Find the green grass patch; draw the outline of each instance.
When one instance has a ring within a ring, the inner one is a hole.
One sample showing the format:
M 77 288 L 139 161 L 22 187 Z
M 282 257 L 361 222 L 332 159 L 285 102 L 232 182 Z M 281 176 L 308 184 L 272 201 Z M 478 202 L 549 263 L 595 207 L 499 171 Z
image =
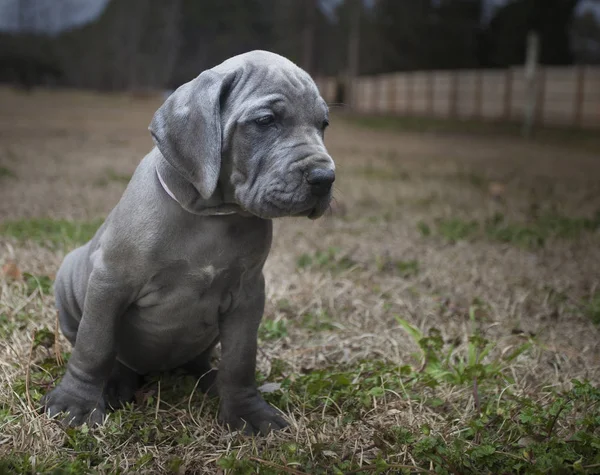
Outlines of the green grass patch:
M 591 296 L 588 302 L 584 306 L 584 314 L 595 324 L 600 325 L 600 291 L 595 291 Z
M 305 269 L 309 268 L 329 271 L 336 273 L 342 272 L 356 267 L 359 264 L 346 254 L 341 254 L 341 249 L 335 247 L 331 247 L 325 250 L 318 250 L 311 254 L 305 253 L 300 256 L 297 260 L 297 267 L 300 269 Z
M 396 274 L 404 278 L 409 278 L 418 275 L 420 270 L 419 263 L 416 259 L 406 260 L 393 260 L 386 256 L 377 256 L 376 261 L 378 271 L 392 274 Z
M 543 247 L 548 239 L 552 238 L 567 239 L 576 239 L 586 232 L 594 232 L 600 230 L 600 211 L 592 218 L 582 217 L 573 217 L 552 213 L 546 213 L 528 222 L 507 222 L 503 214 L 497 213 L 482 222 L 457 218 L 441 218 L 434 221 L 435 230 L 439 236 L 452 243 L 459 241 L 485 237 L 493 241 L 507 243 L 528 248 L 536 248 Z M 432 227 L 424 222 L 418 222 L 417 227 L 424 237 L 432 236 Z
M 41 295 L 50 295 L 52 292 L 53 280 L 49 276 L 41 275 L 35 275 L 28 273 L 24 273 L 23 276 L 26 286 L 26 292 L 29 297 L 34 291 L 38 290 Z
M 520 474 L 567 473 L 594 473 L 600 462 L 600 390 L 585 381 L 573 380 L 567 390 L 556 390 L 549 386 L 536 392 L 520 390 L 513 379 L 511 367 L 520 355 L 535 349 L 533 342 L 525 342 L 508 353 L 499 351 L 478 329 L 476 304 L 470 310 L 472 328 L 466 345 L 444 341 L 436 327 L 424 332 L 399 317 L 397 321 L 419 348 L 414 365 L 398 365 L 380 360 L 366 360 L 350 365 L 339 365 L 309 369 L 296 374 L 284 361 L 273 359 L 270 380 L 279 383 L 280 388 L 264 394 L 266 400 L 277 407 L 308 417 L 306 430 L 318 434 L 333 422 L 345 432 L 360 431 L 369 448 L 362 456 L 348 451 L 348 444 L 331 437 L 317 436 L 309 447 L 288 437 L 258 444 L 238 436 L 216 461 L 214 469 L 226 469 L 233 473 L 284 473 L 293 470 L 313 474 L 378 473 L 403 473 L 428 472 L 443 474 L 515 473 Z M 197 427 L 190 420 L 189 408 L 201 408 L 194 417 L 215 417 L 218 401 L 204 398 L 195 388 L 196 379 L 175 374 L 151 377 L 142 389 L 136 403 L 112 414 L 100 437 L 86 427 L 65 430 L 65 438 L 56 456 L 32 457 L 21 454 L 9 455 L 0 460 L 0 473 L 86 473 L 115 470 L 119 461 L 110 451 L 124 443 L 179 448 L 195 443 Z M 50 356 L 32 367 L 30 393 L 37 404 L 41 394 L 54 385 L 64 370 Z M 436 420 L 435 429 L 425 421 L 411 425 L 397 424 L 394 417 L 369 418 L 373 412 L 392 407 L 407 412 L 411 404 L 425 406 L 429 415 Z M 142 453 L 129 465 L 137 471 L 154 471 L 158 462 L 148 453 Z M 175 451 L 170 459 L 160 462 L 178 470 L 184 462 Z M 10 418 L 10 412 L 0 408 L 0 420 Z M 23 398 L 24 383 L 12 388 Z M 411 462 L 403 457 L 404 452 L 411 453 Z M 264 383 L 264 377 L 258 373 L 257 380 Z M 370 421 L 366 431 L 364 420 Z
M 51 248 L 62 247 L 60 246 L 70 247 L 83 244 L 92 238 L 97 230 L 101 225 L 104 220 L 96 220 L 89 222 L 80 222 L 64 220 L 57 220 L 46 218 L 38 218 L 36 219 L 6 221 L 0 224 L 0 235 L 15 238 L 21 241 L 30 240 L 44 246 Z
M 308 312 L 302 316 L 301 327 L 310 330 L 314 332 L 329 331 L 333 330 L 337 328 L 333 319 L 331 315 L 325 310 L 323 310 L 316 312 Z
M 368 412 L 400 398 L 407 402 L 426 405 L 435 417 L 445 420 L 445 428 L 433 430 L 427 423 L 410 427 L 387 424 L 382 420 L 372 435 L 376 454 L 366 463 L 369 473 L 415 473 L 415 469 L 443 474 L 464 473 L 518 473 L 527 474 L 584 472 L 600 464 L 600 390 L 585 382 L 574 380 L 567 391 L 544 390 L 534 395 L 512 390 L 514 385 L 509 366 L 523 353 L 530 350 L 531 344 L 527 342 L 503 357 L 494 353 L 495 345 L 487 340 L 474 328 L 466 349 L 459 352 L 452 344 L 445 343 L 435 327 L 425 334 L 403 320 L 398 320 L 420 347 L 420 370 L 409 365 L 397 366 L 381 361 L 364 361 L 356 365 L 316 369 L 305 374 L 281 375 L 281 390 L 264 395 L 269 402 L 279 407 L 301 407 L 304 412 L 338 419 L 344 426 L 359 425 Z M 218 465 L 237 473 L 283 473 L 279 467 L 292 468 L 313 474 L 344 473 L 362 468 L 357 458 L 347 456 L 341 446 L 331 441 L 313 444 L 310 450 L 295 443 L 287 442 L 258 454 L 246 454 L 242 448 L 219 458 Z M 476 406 L 467 409 L 440 396 L 469 387 Z M 406 450 L 411 454 L 417 466 L 410 466 L 397 454 Z M 317 417 L 309 428 L 317 430 L 323 419 Z
M 31 316 L 26 313 L 22 311 L 12 316 L 4 312 L 0 313 L 0 339 L 8 339 L 12 335 L 14 331 L 19 330 L 24 330 L 28 325 L 31 320 Z
M 577 239 L 583 232 L 593 232 L 600 229 L 600 211 L 593 218 L 578 217 L 572 217 L 548 213 L 541 216 L 529 223 L 506 223 L 503 214 L 497 213 L 485 223 L 485 231 L 488 237 L 492 240 L 520 245 L 527 247 L 542 247 L 548 238 Z
M 431 235 L 431 227 L 426 223 L 420 220 L 417 224 L 417 228 L 423 237 L 427 237 Z
M 13 171 L 6 167 L 2 166 L 0 166 L 0 179 L 10 178 L 12 179 L 17 178 L 17 176 Z
M 449 219 L 441 219 L 436 222 L 438 234 L 447 240 L 452 243 L 470 238 L 478 231 L 480 225 L 476 221 L 470 220 L 463 220 L 456 218 L 451 218 Z
M 261 323 L 258 334 L 260 339 L 265 340 L 275 340 L 283 338 L 288 335 L 287 322 L 285 319 L 276 320 L 264 319 Z

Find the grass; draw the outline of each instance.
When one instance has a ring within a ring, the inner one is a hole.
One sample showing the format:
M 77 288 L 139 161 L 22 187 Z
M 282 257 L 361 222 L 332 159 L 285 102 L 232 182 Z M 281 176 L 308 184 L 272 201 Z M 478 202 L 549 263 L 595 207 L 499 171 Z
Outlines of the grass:
M 528 222 L 507 222 L 503 214 L 497 213 L 482 222 L 473 219 L 469 220 L 458 218 L 442 218 L 435 220 L 435 227 L 438 235 L 450 243 L 484 237 L 490 240 L 528 248 L 543 247 L 548 239 L 576 239 L 586 232 L 595 232 L 600 229 L 600 211 L 592 217 L 573 217 L 556 214 L 544 214 Z M 420 221 L 416 226 L 424 237 L 430 236 L 432 232 L 429 224 Z
M 21 220 L 7 221 L 0 223 L 0 236 L 11 237 L 23 242 L 29 240 L 37 243 L 43 246 L 54 248 L 61 246 L 71 246 L 83 244 L 93 237 L 93 236 L 102 223 L 102 219 L 90 222 L 76 222 L 65 220 L 57 220 L 45 218 L 39 218 L 37 219 L 25 219 Z
M 325 250 L 317 250 L 312 253 L 303 253 L 297 260 L 297 267 L 300 269 L 312 268 L 332 271 L 337 273 L 349 270 L 357 266 L 357 262 L 352 259 L 347 253 L 342 253 L 341 249 L 334 247 L 330 247 Z
M 291 470 L 301 473 L 321 474 L 332 473 L 427 473 L 435 466 L 435 473 L 547 473 L 557 467 L 574 472 L 592 470 L 600 464 L 600 390 L 589 382 L 573 380 L 565 391 L 549 389 L 533 395 L 518 386 L 510 369 L 519 358 L 535 350 L 534 342 L 525 342 L 504 355 L 482 335 L 473 318 L 474 330 L 463 347 L 445 343 L 438 329 L 432 328 L 425 334 L 402 318 L 397 320 L 421 350 L 415 357 L 417 365 L 397 365 L 381 360 L 368 360 L 349 365 L 324 367 L 302 373 L 284 372 L 273 376 L 280 388 L 265 395 L 266 400 L 277 407 L 290 411 L 298 418 L 307 418 L 307 428 L 320 433 L 329 419 L 350 430 L 370 419 L 369 414 L 381 407 L 393 412 L 424 408 L 438 420 L 435 426 L 427 422 L 408 426 L 384 419 L 371 422 L 369 455 L 359 458 L 347 453 L 343 445 L 333 440 L 312 444 L 287 438 L 249 444 L 238 438 L 213 463 L 212 467 L 229 470 L 233 473 L 280 473 Z M 176 449 L 195 444 L 195 428 L 185 408 L 191 400 L 201 404 L 200 414 L 206 416 L 215 409 L 214 402 L 204 400 L 195 391 L 193 377 L 172 375 L 150 380 L 143 389 L 138 403 L 114 414 L 103 429 L 67 429 L 62 456 L 52 455 L 36 459 L 35 468 L 27 457 L 14 454 L 0 461 L 0 468 L 9 473 L 43 472 L 60 469 L 80 473 L 115 470 L 115 457 L 108 457 L 111 448 L 136 439 L 145 445 L 164 445 L 173 447 L 172 454 L 163 461 L 171 470 L 184 464 Z M 32 396 L 35 402 L 62 371 L 53 358 L 45 358 L 32 373 Z M 146 453 L 131 461 L 131 466 L 137 469 L 153 466 L 154 454 Z M 14 386 L 18 393 L 24 393 L 24 383 Z M 5 423 L 12 417 L 4 412 Z M 172 416 L 179 413 L 176 423 Z
M 357 126 L 336 113 L 325 140 L 340 172 L 334 189 L 338 207 L 316 222 L 300 219 L 275 220 L 273 246 L 265 267 L 267 302 L 259 334 L 257 382 L 269 402 L 279 408 L 290 423 L 289 430 L 256 439 L 228 432 L 217 422 L 218 401 L 203 397 L 194 378 L 178 373 L 149 375 L 132 404 L 110 414 L 105 427 L 66 429 L 35 411 L 41 397 L 63 374 L 72 349 L 62 334 L 55 335 L 56 311 L 51 282 L 66 252 L 88 240 L 102 222 L 56 220 L 43 216 L 106 216 L 120 197 L 124 186 L 92 186 L 99 175 L 108 183 L 125 185 L 129 177 L 115 170 L 132 170 L 152 145 L 146 126 L 160 101 L 124 101 L 110 97 L 61 92 L 14 96 L 0 90 L 9 107 L 0 110 L 3 138 L 0 155 L 19 157 L 19 175 L 16 184 L 29 191 L 0 200 L 0 449 L 0 473 L 211 473 L 236 474 L 513 473 L 518 474 L 599 473 L 600 302 L 598 266 L 600 259 L 598 155 L 584 151 L 595 141 L 578 135 L 559 139 L 540 134 L 531 142 L 516 138 L 517 130 L 504 132 L 491 125 L 459 124 L 435 134 L 428 123 Z M 502 182 L 501 199 L 490 196 L 489 183 Z M 81 122 L 82 113 L 95 120 Z
M 590 297 L 588 302 L 584 303 L 584 312 L 587 317 L 596 325 L 600 325 L 600 291 L 595 291 Z

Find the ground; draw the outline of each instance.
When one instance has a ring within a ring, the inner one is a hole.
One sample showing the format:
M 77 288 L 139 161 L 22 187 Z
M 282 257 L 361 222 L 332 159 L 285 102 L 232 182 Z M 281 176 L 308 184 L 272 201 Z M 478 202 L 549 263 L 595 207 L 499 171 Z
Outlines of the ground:
M 547 131 L 529 142 L 519 138 L 512 129 L 459 124 L 449 127 L 432 122 L 353 118 L 336 112 L 325 140 L 338 168 L 332 211 L 320 220 L 277 219 L 273 247 L 265 269 L 269 297 L 260 336 L 258 378 L 267 399 L 281 410 L 292 424 L 287 431 L 256 439 L 228 433 L 216 423 L 216 401 L 202 397 L 193 378 L 181 375 L 154 375 L 137 395 L 135 404 L 111 414 L 105 427 L 66 429 L 36 412 L 40 397 L 58 380 L 71 349 L 62 336 L 55 341 L 56 316 L 51 282 L 66 252 L 88 239 L 121 195 L 135 167 L 152 145 L 147 126 L 161 98 L 40 91 L 27 94 L 1 89 L 0 94 L 0 424 L 0 473 L 314 473 L 600 473 L 600 140 L 593 134 Z

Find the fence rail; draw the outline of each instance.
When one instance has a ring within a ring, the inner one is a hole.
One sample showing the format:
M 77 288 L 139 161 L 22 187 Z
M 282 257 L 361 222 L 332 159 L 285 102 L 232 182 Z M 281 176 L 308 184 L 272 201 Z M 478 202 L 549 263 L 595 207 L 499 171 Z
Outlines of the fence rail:
M 361 113 L 424 116 L 448 118 L 517 121 L 523 117 L 526 100 L 526 81 L 523 67 L 501 70 L 471 70 L 410 72 L 358 77 L 352 88 L 352 97 L 343 99 L 352 105 L 353 110 Z M 541 124 L 596 128 L 600 128 L 600 67 L 583 66 L 579 67 L 539 67 L 535 81 L 537 98 L 536 123 Z M 338 83 L 336 79 L 324 77 L 315 79 L 322 95 L 328 103 L 338 100 Z

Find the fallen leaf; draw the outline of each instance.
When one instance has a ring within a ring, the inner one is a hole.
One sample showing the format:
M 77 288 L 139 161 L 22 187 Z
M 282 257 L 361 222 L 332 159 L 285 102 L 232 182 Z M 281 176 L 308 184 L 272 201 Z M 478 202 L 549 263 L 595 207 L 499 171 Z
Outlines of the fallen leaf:
M 500 199 L 504 196 L 506 189 L 506 188 L 505 184 L 498 182 L 492 182 L 489 184 L 488 191 L 492 198 L 496 199 Z
M 2 273 L 8 278 L 12 280 L 18 280 L 22 279 L 22 274 L 15 261 L 9 261 L 3 265 L 2 269 Z

